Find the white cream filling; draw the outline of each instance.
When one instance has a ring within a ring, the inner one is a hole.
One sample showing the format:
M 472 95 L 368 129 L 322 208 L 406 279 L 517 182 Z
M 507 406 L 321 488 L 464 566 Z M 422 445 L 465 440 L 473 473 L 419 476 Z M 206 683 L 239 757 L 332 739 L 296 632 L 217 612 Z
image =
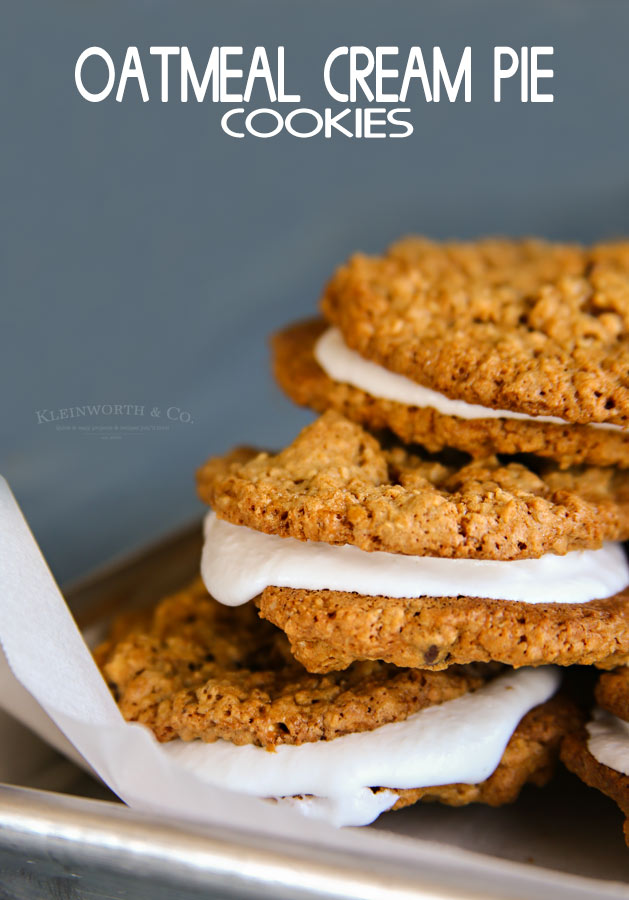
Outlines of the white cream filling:
M 592 719 L 586 727 L 589 735 L 588 744 L 588 749 L 597 761 L 625 775 L 629 775 L 629 723 L 599 708 L 595 708 Z
M 225 605 L 236 606 L 251 600 L 269 586 L 321 590 L 325 589 L 401 598 L 466 596 L 531 603 L 581 603 L 612 596 L 629 585 L 629 564 L 621 544 L 609 542 L 597 550 L 572 551 L 563 556 L 547 554 L 537 559 L 502 561 L 411 556 L 380 551 L 368 552 L 351 545 L 336 546 L 325 543 L 271 535 L 219 519 L 210 511 L 205 520 L 205 538 L 201 562 L 201 575 L 210 594 Z
M 213 743 L 174 741 L 163 744 L 161 748 L 177 764 L 193 770 L 197 776 L 213 784 L 259 797 L 276 798 L 303 794 L 314 795 L 303 800 L 288 799 L 305 814 L 339 825 L 365 825 L 395 803 L 396 795 L 390 792 L 372 793 L 369 787 L 411 788 L 460 783 L 476 784 L 488 778 L 498 765 L 510 738 L 522 717 L 532 708 L 544 702 L 555 693 L 561 678 L 554 666 L 535 669 L 511 670 L 477 690 L 461 697 L 423 710 L 398 723 L 387 724 L 372 731 L 346 735 L 332 740 L 299 745 L 279 745 L 273 753 L 252 745 L 238 746 L 222 740 Z
M 351 385 L 375 397 L 392 401 L 408 406 L 434 409 L 441 414 L 467 419 L 508 418 L 565 425 L 570 423 L 563 419 L 551 416 L 534 416 L 512 411 L 494 409 L 449 398 L 406 377 L 391 371 L 364 358 L 346 345 L 339 329 L 332 327 L 322 334 L 315 345 L 314 354 L 317 361 L 326 374 L 335 381 Z M 621 426 L 604 423 L 593 423 L 587 427 L 622 430 Z

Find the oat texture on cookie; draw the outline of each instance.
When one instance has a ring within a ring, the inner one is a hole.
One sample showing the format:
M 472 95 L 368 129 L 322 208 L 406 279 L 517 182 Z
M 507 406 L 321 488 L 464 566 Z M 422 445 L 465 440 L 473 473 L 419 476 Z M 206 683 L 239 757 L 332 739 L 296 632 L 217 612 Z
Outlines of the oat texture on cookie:
M 596 701 L 600 707 L 621 719 L 629 722 L 629 667 L 621 666 L 613 671 L 603 674 L 598 681 L 595 692 Z
M 393 598 L 327 590 L 316 591 L 268 586 L 257 600 L 262 616 L 285 631 L 295 656 L 310 672 L 338 671 L 356 660 L 379 659 L 397 665 L 442 670 L 452 665 L 493 660 L 515 667 L 546 665 L 595 665 L 607 669 L 629 663 L 629 590 L 607 599 L 574 604 L 531 604 L 462 596 L 448 597 Z
M 288 447 L 276 454 L 242 448 L 206 462 L 197 473 L 198 493 L 223 519 L 271 534 L 338 544 L 352 544 L 363 550 L 446 557 L 512 560 L 601 546 L 602 541 L 629 538 L 629 474 L 610 468 L 582 467 L 563 471 L 549 463 L 532 466 L 524 462 L 504 462 L 493 456 L 463 464 L 450 464 L 426 456 L 417 447 L 387 446 L 357 424 L 330 410 L 304 429 Z
M 333 739 L 346 734 L 370 730 L 391 722 L 401 721 L 424 708 L 459 697 L 484 685 L 501 667 L 454 667 L 445 672 L 425 672 L 374 662 L 359 663 L 346 671 L 319 676 L 309 674 L 292 656 L 284 633 L 259 618 L 253 604 L 233 609 L 219 605 L 198 581 L 162 601 L 153 609 L 130 621 L 126 616 L 114 624 L 110 638 L 96 650 L 96 658 L 125 719 L 146 724 L 160 741 L 200 739 L 209 742 L 224 739 L 238 745 L 251 744 L 268 747 Z
M 629 241 L 619 241 L 584 247 L 533 240 L 488 239 L 466 243 L 437 243 L 421 238 L 408 238 L 393 245 L 383 257 L 354 256 L 336 272 L 326 289 L 321 303 L 325 318 L 339 327 L 348 346 L 368 359 L 453 398 L 495 409 L 507 409 L 530 415 L 551 415 L 576 423 L 604 422 L 622 425 L 629 423 Z
M 312 319 L 289 326 L 276 334 L 272 338 L 273 368 L 276 380 L 285 393 L 298 405 L 309 407 L 320 413 L 332 409 L 371 430 L 391 429 L 404 443 L 419 443 L 432 453 L 447 447 L 457 448 L 476 458 L 498 453 L 505 454 L 529 453 L 555 460 L 561 468 L 587 463 L 591 465 L 629 467 L 629 432 L 608 429 L 594 428 L 589 425 L 508 418 L 463 418 L 442 413 L 429 406 L 412 406 L 375 396 L 351 384 L 335 381 L 319 365 L 314 352 L 316 343 L 328 326 L 323 319 Z

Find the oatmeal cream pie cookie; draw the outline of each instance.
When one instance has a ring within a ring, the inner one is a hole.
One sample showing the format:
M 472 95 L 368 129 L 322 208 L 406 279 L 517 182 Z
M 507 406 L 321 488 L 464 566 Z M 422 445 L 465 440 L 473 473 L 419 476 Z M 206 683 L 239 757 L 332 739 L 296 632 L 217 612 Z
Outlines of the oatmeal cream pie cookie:
M 629 846 L 629 668 L 623 667 L 601 675 L 595 691 L 597 705 L 585 729 L 570 733 L 563 743 L 561 753 L 564 764 L 587 784 L 603 792 L 616 802 L 626 817 L 624 828 L 625 840 Z
M 306 428 L 289 447 L 274 455 L 243 448 L 207 462 L 198 473 L 199 495 L 215 509 L 207 518 L 201 573 L 210 592 L 221 602 L 233 606 L 255 598 L 262 615 L 287 632 L 293 654 L 309 671 L 321 673 L 345 668 L 355 659 L 379 659 L 402 666 L 443 669 L 452 664 L 495 660 L 515 666 L 583 663 L 609 668 L 629 660 L 629 569 L 620 541 L 629 536 L 629 474 L 612 469 L 583 468 L 561 471 L 546 461 L 536 471 L 521 462 L 501 463 L 495 456 L 458 466 L 429 459 L 410 448 L 383 446 L 374 436 L 333 411 Z
M 451 399 L 366 359 L 346 345 L 338 328 L 329 326 L 323 319 L 311 319 L 288 327 L 272 337 L 273 368 L 276 380 L 285 393 L 297 404 L 321 412 L 332 409 L 371 429 L 390 429 L 405 443 L 418 442 L 434 453 L 446 447 L 458 448 L 476 458 L 496 453 L 511 454 L 526 452 L 553 459 L 563 468 L 578 464 L 629 466 L 629 432 L 616 425 L 571 423 L 486 408 Z
M 629 241 L 602 244 L 589 248 L 530 240 L 487 239 L 475 242 L 438 244 L 418 237 L 395 243 L 383 257 L 354 256 L 336 272 L 323 295 L 322 312 L 332 329 L 323 334 L 320 323 L 308 323 L 283 332 L 275 341 L 275 372 L 291 397 L 320 411 L 333 407 L 364 425 L 389 427 L 404 440 L 422 443 L 432 451 L 451 445 L 479 457 L 491 452 L 531 452 L 556 459 L 564 467 L 577 463 L 629 466 L 629 436 L 622 431 L 629 423 Z
M 193 768 L 198 776 L 222 786 L 261 797 L 282 798 L 308 813 L 342 825 L 368 824 L 382 812 L 427 798 L 458 806 L 477 801 L 499 806 L 515 799 L 524 783 L 544 784 L 550 777 L 562 736 L 575 725 L 577 714 L 567 699 L 555 695 L 560 675 L 553 667 L 506 672 L 500 665 L 451 667 L 446 673 L 404 669 L 378 662 L 356 663 L 342 674 L 310 675 L 292 657 L 284 634 L 259 618 L 252 604 L 232 610 L 213 601 L 200 581 L 161 601 L 154 610 L 115 623 L 110 639 L 96 651 L 96 658 L 125 719 L 149 726 L 176 764 Z

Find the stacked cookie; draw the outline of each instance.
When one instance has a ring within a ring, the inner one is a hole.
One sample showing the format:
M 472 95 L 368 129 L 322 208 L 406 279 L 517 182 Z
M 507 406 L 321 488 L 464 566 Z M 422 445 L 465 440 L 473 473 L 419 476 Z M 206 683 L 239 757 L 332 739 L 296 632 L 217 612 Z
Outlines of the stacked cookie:
M 366 824 L 384 810 L 428 798 L 459 805 L 478 800 L 495 805 L 512 801 L 526 781 L 547 782 L 563 736 L 579 730 L 579 714 L 558 691 L 561 665 L 586 664 L 609 670 L 629 663 L 629 567 L 620 543 L 629 537 L 629 340 L 629 245 L 617 243 L 587 249 L 529 241 L 492 241 L 445 245 L 409 238 L 380 258 L 354 257 L 336 273 L 322 297 L 323 318 L 292 326 L 274 338 L 274 373 L 290 397 L 322 414 L 278 454 L 243 448 L 207 462 L 198 473 L 199 495 L 213 508 L 206 521 L 201 583 L 163 602 L 140 622 L 122 624 L 98 656 L 126 717 L 149 725 L 161 741 L 204 739 L 214 779 L 258 796 L 284 798 L 305 812 L 341 824 Z
M 208 519 L 201 572 L 211 594 L 224 604 L 256 599 L 262 615 L 286 632 L 294 655 L 311 672 L 337 671 L 360 659 L 382 659 L 399 666 L 442 669 L 454 664 L 495 661 L 513 666 L 584 663 L 610 667 L 629 658 L 629 570 L 622 548 L 615 541 L 629 530 L 629 474 L 611 469 L 560 470 L 548 464 L 535 469 L 523 462 L 502 462 L 496 457 L 449 464 L 422 456 L 420 447 L 387 446 L 360 426 L 330 410 L 305 429 L 290 446 L 276 455 L 240 449 L 224 457 L 210 460 L 198 473 L 199 494 L 215 511 Z

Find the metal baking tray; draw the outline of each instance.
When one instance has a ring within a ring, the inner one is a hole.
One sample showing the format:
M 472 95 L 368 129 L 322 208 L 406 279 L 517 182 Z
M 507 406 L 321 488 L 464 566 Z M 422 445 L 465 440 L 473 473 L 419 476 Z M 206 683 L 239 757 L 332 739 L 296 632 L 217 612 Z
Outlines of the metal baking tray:
M 629 854 L 622 836 L 622 816 L 613 803 L 563 770 L 547 789 L 526 788 L 515 805 L 495 810 L 476 805 L 456 810 L 433 803 L 383 815 L 373 826 L 358 832 L 351 848 L 321 848 L 298 841 L 281 843 L 252 829 L 250 833 L 153 818 L 124 807 L 108 789 L 48 747 L 7 716 L 0 716 L 0 898 L 65 898 L 126 898 L 311 898 L 448 898 L 453 899 L 542 897 L 559 900 L 629 898 Z M 198 523 L 67 588 L 65 594 L 82 629 L 100 629 L 119 608 L 143 604 L 179 587 L 197 571 L 201 542 L 201 527 Z

